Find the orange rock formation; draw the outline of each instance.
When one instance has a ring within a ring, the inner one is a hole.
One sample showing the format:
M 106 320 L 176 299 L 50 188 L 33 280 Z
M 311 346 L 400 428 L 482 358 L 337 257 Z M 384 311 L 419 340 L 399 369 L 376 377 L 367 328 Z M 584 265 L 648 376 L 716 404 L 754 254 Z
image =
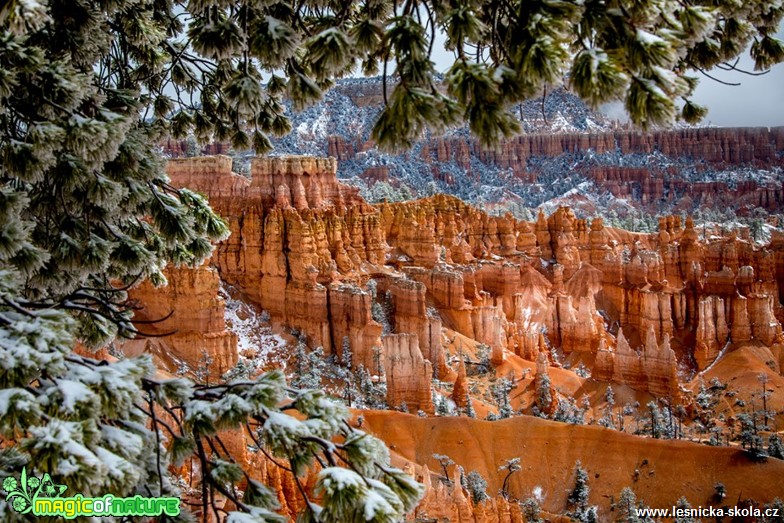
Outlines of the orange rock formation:
M 726 372 L 718 356 L 742 360 L 759 348 L 771 362 L 766 370 L 779 376 L 784 360 L 780 279 L 784 277 L 784 236 L 775 236 L 767 246 L 756 246 L 746 234 L 708 235 L 680 217 L 662 217 L 657 234 L 637 234 L 605 227 L 601 219 L 580 220 L 566 207 L 528 224 L 508 216 L 492 216 L 445 194 L 403 203 L 368 205 L 354 189 L 337 182 L 335 159 L 297 157 L 253 159 L 250 179 L 231 173 L 231 160 L 221 156 L 171 161 L 167 169 L 174 185 L 202 191 L 229 223 L 233 235 L 217 247 L 209 268 L 168 270 L 169 287 L 160 291 L 145 284 L 132 292 L 145 306 L 139 319 L 171 318 L 151 327 L 158 332 L 177 331 L 164 341 L 129 342 L 128 351 L 152 350 L 174 368 L 181 360 L 196 368 L 205 353 L 221 373 L 236 363 L 236 340 L 226 329 L 218 287 L 221 278 L 270 315 L 274 324 L 304 333 L 309 344 L 338 354 L 348 342 L 353 354 L 352 365 L 376 369 L 380 352 L 385 372 L 388 405 L 432 414 L 432 379 L 456 381 L 452 396 L 460 410 L 471 400 L 465 362 L 450 363 L 450 337 L 488 345 L 490 365 L 508 370 L 537 369 L 537 379 L 549 372 L 552 380 L 581 363 L 591 371 L 591 382 L 613 382 L 636 393 L 678 400 L 691 393 L 683 387 L 695 372 Z M 521 521 L 518 507 L 500 498 L 476 508 L 458 490 L 432 484 L 422 510 L 455 521 Z M 623 436 L 590 427 L 582 447 L 561 464 L 570 468 L 578 457 L 607 455 L 607 449 L 592 451 L 608 437 L 618 449 L 629 442 Z M 389 442 L 405 447 L 408 458 L 428 456 L 439 447 L 406 440 L 405 432 L 385 433 L 388 422 L 376 416 L 369 425 Z M 537 452 L 555 452 L 542 438 L 563 438 L 565 429 L 534 425 L 545 432 L 523 437 L 509 428 L 518 421 L 492 425 L 499 438 L 529 438 Z M 479 445 L 452 448 L 467 469 L 476 468 L 494 479 L 497 463 L 483 463 Z M 733 466 L 735 451 L 698 448 L 692 453 Z M 526 497 L 534 486 L 522 479 L 544 473 L 532 464 L 541 454 L 532 454 L 528 465 L 535 474 L 520 474 L 515 495 Z M 565 491 L 546 478 L 547 509 L 557 510 Z M 468 442 L 478 425 L 459 426 L 449 444 Z M 661 483 L 654 478 L 639 493 L 651 504 Z M 628 478 L 609 478 L 606 495 L 618 493 Z M 386 302 L 388 318 L 374 314 L 374 302 Z M 551 412 L 564 391 L 553 385 Z M 679 467 L 677 460 L 661 458 L 661 467 Z M 628 469 L 632 460 L 619 449 L 618 457 Z M 417 423 L 406 421 L 413 434 L 423 430 Z M 602 464 L 590 462 L 588 469 L 607 470 Z M 672 443 L 657 455 L 682 448 Z M 765 483 L 758 492 L 770 493 Z M 607 506 L 605 497 L 594 501 Z
M 144 352 L 153 353 L 168 372 L 176 373 L 182 362 L 188 364 L 192 370 L 204 373 L 205 377 L 216 378 L 235 366 L 238 360 L 236 335 L 226 328 L 224 316 L 224 302 L 218 295 L 220 278 L 215 268 L 204 266 L 195 269 L 169 269 L 164 272 L 169 284 L 163 289 L 156 289 L 147 281 L 130 293 L 132 299 L 138 299 L 144 306 L 137 312 L 135 318 L 144 322 L 151 322 L 140 326 L 141 331 L 163 337 L 144 338 L 126 341 L 121 344 L 123 351 L 131 356 Z
M 214 208 L 228 219 L 233 235 L 219 246 L 211 260 L 222 278 L 270 313 L 274 322 L 306 333 L 310 345 L 339 352 L 346 338 L 354 355 L 354 364 L 373 368 L 373 347 L 396 347 L 413 366 L 431 365 L 437 377 L 454 379 L 454 370 L 446 364 L 442 335 L 447 328 L 491 347 L 492 364 L 501 365 L 507 352 L 534 361 L 541 350 L 540 335 L 567 358 L 594 366 L 596 378 L 622 383 L 656 395 L 678 395 L 678 367 L 699 370 L 707 368 L 723 350 L 751 341 L 770 346 L 782 341 L 777 275 L 784 273 L 783 240 L 777 239 L 764 249 L 734 235 L 702 240 L 689 219 L 683 228 L 678 217 L 662 218 L 659 234 L 633 234 L 605 227 L 599 218 L 588 225 L 565 207 L 532 223 L 519 222 L 510 216 L 491 216 L 445 194 L 398 204 L 367 205 L 353 189 L 337 182 L 335 160 L 303 157 L 253 159 L 250 179 L 230 173 L 231 161 L 221 156 L 170 161 L 168 171 L 174 184 L 205 192 Z M 415 335 L 416 341 L 382 341 L 382 327 L 371 315 L 373 298 L 365 287 L 371 277 L 379 282 L 379 294 L 388 293 L 392 302 L 391 333 Z M 222 332 L 219 318 L 210 325 L 203 309 L 182 301 L 170 308 L 197 311 L 194 318 L 177 312 L 171 320 L 178 331 Z M 399 369 L 409 386 L 428 386 L 420 368 Z M 163 312 L 162 302 L 148 307 L 147 318 Z M 217 306 L 210 313 L 220 317 Z

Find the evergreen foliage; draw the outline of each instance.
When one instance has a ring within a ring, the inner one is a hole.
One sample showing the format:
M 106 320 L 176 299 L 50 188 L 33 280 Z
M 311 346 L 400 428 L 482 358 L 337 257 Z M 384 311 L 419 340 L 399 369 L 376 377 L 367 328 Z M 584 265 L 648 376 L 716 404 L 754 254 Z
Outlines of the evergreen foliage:
M 583 378 L 590 378 L 591 376 L 590 370 L 581 362 L 574 370 L 575 374 L 580 377 Z
M 288 377 L 291 384 L 296 388 L 324 390 L 335 398 L 339 398 L 350 408 L 361 408 L 382 409 L 387 408 L 386 399 L 386 387 L 361 364 L 355 370 L 351 370 L 352 352 L 346 336 L 343 341 L 342 355 L 339 359 L 335 354 L 326 356 L 322 347 L 309 350 L 302 336 L 294 349 L 292 371 Z
M 473 401 L 469 392 L 466 395 L 466 400 L 465 415 L 469 417 L 470 418 L 476 418 L 476 412 L 473 406 Z
M 490 360 L 491 349 L 488 345 L 483 343 L 479 343 L 476 347 L 476 355 L 479 361 L 475 369 L 472 374 L 485 374 L 489 372 L 492 368 Z
M 513 413 L 510 401 L 510 394 L 514 387 L 514 383 L 510 379 L 504 378 L 499 378 L 495 384 L 491 385 L 491 393 L 498 407 L 498 418 L 503 419 L 511 417 Z
M 582 468 L 580 461 L 575 464 L 575 486 L 568 496 L 567 501 L 570 509 L 567 515 L 578 521 L 585 523 L 596 523 L 598 520 L 597 506 L 589 505 L 589 497 L 590 489 L 588 485 L 588 475 L 585 469 Z
M 648 402 L 646 415 L 642 418 L 643 424 L 639 431 L 643 434 L 647 434 L 657 439 L 667 437 L 667 434 L 663 415 L 656 402 L 652 400 Z
M 585 409 L 578 408 L 573 398 L 569 397 L 558 398 L 557 407 L 552 419 L 558 421 L 573 424 L 585 424 Z
M 616 523 L 652 523 L 655 521 L 649 516 L 638 515 L 638 511 L 641 511 L 647 507 L 642 501 L 638 501 L 634 491 L 629 487 L 625 487 L 621 492 L 618 501 L 615 506 L 617 513 L 615 520 Z
M 294 372 L 290 379 L 292 386 L 305 389 L 320 389 L 322 386 L 322 380 L 327 368 L 326 358 L 322 347 L 318 347 L 312 350 L 308 350 L 304 338 L 300 338 L 295 349 L 294 357 L 295 359 Z
M 693 508 L 686 498 L 682 496 L 683 497 L 679 498 L 676 504 L 676 508 L 688 511 L 688 510 Z M 674 519 L 674 523 L 699 523 L 692 515 L 679 516 Z
M 763 439 L 760 433 L 763 427 L 759 419 L 759 412 L 753 410 L 751 413 L 745 412 L 737 415 L 737 419 L 740 424 L 740 432 L 739 439 L 744 449 L 755 459 L 764 459 L 767 455 L 763 443 Z
M 505 476 L 502 484 L 502 488 L 500 493 L 504 498 L 509 499 L 509 481 L 512 475 L 522 469 L 520 464 L 521 458 L 512 458 L 507 460 L 504 464 L 500 466 L 498 470 L 505 472 Z
M 771 503 L 763 505 L 765 509 L 771 509 L 767 511 L 766 510 L 765 514 L 771 514 L 769 515 L 764 516 L 760 519 L 761 523 L 779 523 L 782 519 L 782 514 L 784 514 L 784 500 L 778 497 L 776 497 Z
M 770 434 L 768 441 L 768 447 L 767 454 L 771 457 L 784 460 L 784 444 L 781 439 L 777 434 Z
M 450 485 L 453 483 L 449 477 L 449 467 L 454 466 L 455 463 L 449 456 L 435 453 L 431 456 L 438 462 L 442 472 L 441 480 L 446 484 Z
M 371 315 L 372 319 L 381 325 L 383 334 L 390 334 L 394 330 L 392 324 L 393 308 L 391 292 L 388 290 L 380 296 L 377 291 L 377 284 L 376 280 L 370 279 L 367 284 L 367 288 L 372 298 L 371 311 Z
M 544 373 L 541 377 L 537 377 L 536 382 L 536 393 L 534 411 L 537 416 L 543 417 L 547 417 L 547 412 L 552 403 L 551 381 L 548 374 Z
M 379 409 L 387 409 L 386 398 L 386 388 L 383 384 L 374 382 L 373 378 L 368 370 L 361 364 L 354 375 L 359 393 L 355 402 L 355 406 L 360 408 Z
M 432 397 L 436 416 L 453 416 L 458 415 L 457 409 L 452 399 L 435 391 L 433 387 Z
M 714 485 L 714 496 L 713 496 L 716 501 L 722 501 L 726 496 L 726 488 L 724 484 L 719 482 Z
M 541 509 L 539 503 L 535 498 L 532 497 L 527 499 L 521 503 L 521 509 L 527 523 L 542 523 L 544 520 L 540 518 Z
M 715 439 L 718 445 L 719 435 L 717 431 L 720 427 L 716 424 L 716 407 L 719 403 L 721 393 L 728 387 L 715 378 L 713 378 L 707 387 L 701 380 L 700 385 L 700 389 L 695 399 L 695 403 L 698 408 L 695 423 L 697 431 L 702 434 L 711 433 L 711 440 Z
M 463 487 L 468 491 L 474 504 L 478 504 L 487 499 L 489 499 L 487 492 L 487 482 L 478 471 L 471 471 L 463 477 L 464 483 Z
M 608 386 L 605 392 L 605 405 L 603 409 L 603 415 L 598 423 L 602 426 L 615 429 L 616 427 L 613 411 L 613 407 L 615 406 L 615 400 L 614 393 L 612 386 Z

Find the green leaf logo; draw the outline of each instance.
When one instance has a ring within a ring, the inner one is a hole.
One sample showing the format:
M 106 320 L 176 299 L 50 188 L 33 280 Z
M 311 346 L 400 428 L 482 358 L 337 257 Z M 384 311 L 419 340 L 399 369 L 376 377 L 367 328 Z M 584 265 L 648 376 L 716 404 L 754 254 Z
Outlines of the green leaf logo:
M 41 479 L 35 476 L 27 476 L 26 467 L 23 469 L 19 479 L 15 477 L 11 476 L 4 478 L 2 484 L 2 488 L 6 493 L 6 502 L 16 511 L 21 514 L 28 514 L 32 509 L 35 501 L 39 496 L 44 497 L 58 497 L 64 493 L 67 488 L 66 485 L 55 484 L 48 473 L 45 473 Z
M 3 480 L 2 487 L 5 492 L 9 494 L 17 490 L 18 486 L 18 480 L 14 477 L 7 477 Z
M 25 467 L 24 467 L 19 481 L 14 477 L 6 477 L 3 481 L 3 490 L 7 493 L 6 502 L 16 511 L 22 514 L 30 512 L 33 506 L 32 499 L 28 490 L 28 480 Z M 38 478 L 29 478 L 36 480 Z

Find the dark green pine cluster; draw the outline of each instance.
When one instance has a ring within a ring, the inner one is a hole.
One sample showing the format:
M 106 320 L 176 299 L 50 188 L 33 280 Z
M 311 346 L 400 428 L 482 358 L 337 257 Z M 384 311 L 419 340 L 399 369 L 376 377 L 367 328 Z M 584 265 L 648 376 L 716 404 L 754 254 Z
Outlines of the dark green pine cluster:
M 148 278 L 159 284 L 166 282 L 161 271 L 168 264 L 200 264 L 212 252 L 212 242 L 227 237 L 228 228 L 200 195 L 168 185 L 163 160 L 155 145 L 166 130 L 165 120 L 144 118 L 144 110 L 161 115 L 161 99 L 151 99 L 152 77 L 168 69 L 164 48 L 166 31 L 155 18 L 162 15 L 143 3 L 132 10 L 118 2 L 66 2 L 54 1 L 49 3 L 11 2 L 0 30 L 0 159 L 0 264 L 3 282 L 18 289 L 3 300 L 26 310 L 58 309 L 70 311 L 77 320 L 79 340 L 96 347 L 119 335 L 133 335 L 126 287 Z

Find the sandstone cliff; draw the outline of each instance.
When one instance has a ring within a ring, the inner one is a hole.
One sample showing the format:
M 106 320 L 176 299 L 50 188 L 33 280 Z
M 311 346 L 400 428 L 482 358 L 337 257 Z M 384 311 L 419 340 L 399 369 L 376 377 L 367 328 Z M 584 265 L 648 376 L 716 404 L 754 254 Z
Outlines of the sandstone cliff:
M 690 219 L 683 225 L 678 217 L 662 217 L 658 234 L 632 234 L 605 227 L 599 218 L 588 224 L 564 208 L 533 223 L 520 222 L 509 216 L 491 216 L 448 195 L 394 204 L 367 205 L 353 189 L 337 182 L 335 160 L 301 157 L 253 160 L 250 179 L 231 173 L 229 158 L 217 157 L 170 161 L 168 170 L 174 184 L 205 192 L 214 208 L 228 219 L 233 235 L 219 246 L 211 260 L 221 277 L 269 313 L 276 324 L 303 332 L 311 346 L 323 346 L 326 352 L 339 352 L 347 339 L 357 364 L 372 368 L 374 351 L 382 347 L 382 326 L 372 316 L 374 298 L 366 287 L 370 279 L 376 280 L 380 293 L 391 299 L 390 333 L 415 335 L 416 351 L 407 349 L 407 382 L 428 386 L 421 378 L 423 365 L 430 365 L 435 376 L 453 381 L 457 368 L 447 364 L 443 337 L 448 329 L 490 347 L 492 365 L 500 365 L 509 353 L 533 362 L 540 351 L 539 337 L 569 360 L 595 366 L 595 376 L 660 396 L 678 395 L 678 369 L 706 369 L 722 351 L 750 341 L 768 346 L 781 342 L 778 274 L 784 272 L 779 239 L 763 250 L 734 235 L 701 240 Z M 202 330 L 204 319 L 197 318 L 191 330 Z M 219 321 L 206 331 L 221 332 Z M 180 302 L 195 312 L 200 308 Z
M 601 219 L 581 220 L 567 207 L 528 223 L 509 216 L 492 216 L 451 196 L 439 195 L 414 201 L 368 205 L 355 190 L 337 181 L 335 159 L 296 157 L 253 160 L 250 179 L 232 173 L 230 158 L 216 157 L 170 161 L 168 169 L 173 184 L 201 191 L 228 221 L 233 235 L 218 246 L 209 265 L 196 269 L 168 269 L 169 286 L 160 290 L 144 284 L 131 293 L 143 305 L 138 320 L 166 319 L 143 327 L 157 334 L 175 332 L 167 338 L 127 342 L 126 353 L 151 352 L 173 372 L 183 363 L 196 370 L 209 361 L 209 376 L 218 376 L 237 363 L 236 338 L 227 328 L 218 288 L 222 279 L 256 306 L 267 311 L 276 329 L 302 332 L 309 345 L 339 355 L 348 343 L 354 368 L 362 364 L 385 382 L 388 407 L 434 414 L 433 386 L 450 395 L 461 413 L 471 401 L 483 415 L 495 409 L 466 365 L 486 365 L 515 384 L 513 407 L 530 413 L 535 391 L 548 377 L 552 402 L 543 409 L 552 416 L 564 396 L 601 395 L 610 382 L 630 402 L 661 398 L 690 407 L 696 376 L 737 376 L 752 383 L 761 371 L 784 387 L 781 291 L 778 283 L 784 276 L 784 236 L 775 235 L 769 245 L 756 246 L 746 234 L 706 234 L 678 216 L 662 216 L 655 234 L 639 234 L 606 227 Z M 427 458 L 441 447 L 420 448 L 403 434 L 387 430 L 384 414 L 374 415 L 369 426 L 401 451 L 430 486 L 421 513 L 454 521 L 522 521 L 518 506 L 500 497 L 475 506 L 460 488 L 447 486 L 427 472 Z M 487 464 L 479 455 L 482 443 L 468 444 L 482 425 L 452 426 L 454 439 L 442 444 L 469 466 L 485 473 L 497 493 L 497 463 Z M 577 456 L 594 455 L 606 432 L 576 427 L 587 443 L 560 465 L 571 468 Z M 537 452 L 550 452 L 542 434 L 566 441 L 573 435 L 536 422 L 524 441 L 538 441 Z M 260 472 L 286 492 L 291 480 L 260 463 Z M 516 427 L 491 425 L 500 439 L 518 437 Z M 514 482 L 515 496 L 529 496 L 533 486 L 521 479 Z M 653 478 L 642 493 L 650 504 L 661 484 Z M 561 494 L 552 493 L 544 508 L 558 512 Z M 611 481 L 605 495 L 618 494 L 626 476 Z M 729 452 L 706 453 L 707 458 L 736 463 Z M 597 474 L 611 474 L 605 463 L 590 464 Z M 572 371 L 580 364 L 591 373 L 588 379 Z M 415 435 L 424 430 L 418 423 L 405 421 Z M 765 362 L 759 369 L 746 362 L 753 357 Z M 547 473 L 529 464 L 532 477 Z M 620 439 L 611 441 L 619 450 L 629 441 Z M 708 491 L 713 485 L 695 487 L 695 493 Z M 733 368 L 755 369 L 737 375 Z
M 130 292 L 130 299 L 140 301 L 141 306 L 134 318 L 140 322 L 140 331 L 161 337 L 143 338 L 120 342 L 120 347 L 127 355 L 137 355 L 144 352 L 153 354 L 166 370 L 173 374 L 179 371 L 184 364 L 193 372 L 197 372 L 207 379 L 216 379 L 236 365 L 238 360 L 236 335 L 226 328 L 224 313 L 224 302 L 218 295 L 220 280 L 217 270 L 212 267 L 204 266 L 194 269 L 168 269 L 164 272 L 169 284 L 164 289 L 156 289 L 148 281 Z

